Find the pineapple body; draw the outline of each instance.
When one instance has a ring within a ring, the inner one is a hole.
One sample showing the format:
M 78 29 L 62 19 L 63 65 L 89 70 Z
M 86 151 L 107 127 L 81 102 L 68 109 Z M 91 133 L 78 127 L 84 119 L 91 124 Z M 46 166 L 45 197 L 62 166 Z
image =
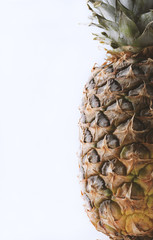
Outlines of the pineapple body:
M 149 58 L 137 59 L 127 59 L 123 56 L 115 62 L 110 62 L 106 63 L 100 67 L 94 67 L 92 71 L 92 75 L 89 81 L 85 86 L 83 94 L 83 100 L 80 109 L 81 113 L 80 126 L 80 138 L 81 144 L 80 165 L 82 192 L 83 197 L 85 201 L 85 208 L 88 216 L 97 230 L 104 233 L 114 240 L 130 239 L 137 240 L 149 240 L 153 239 L 153 60 Z

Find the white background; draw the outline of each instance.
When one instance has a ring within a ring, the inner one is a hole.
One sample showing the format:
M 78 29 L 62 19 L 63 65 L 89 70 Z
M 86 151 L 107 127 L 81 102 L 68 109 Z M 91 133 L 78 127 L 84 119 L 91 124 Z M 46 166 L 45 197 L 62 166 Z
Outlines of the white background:
M 0 240 L 93 240 L 100 239 L 105 240 L 109 238 L 97 232 L 89 221 L 84 211 L 83 202 L 80 196 L 80 188 L 77 177 L 78 173 L 78 160 L 76 154 L 79 148 L 78 133 L 78 124 L 79 114 L 78 107 L 81 101 L 83 87 L 90 74 L 90 70 L 95 62 L 102 64 L 106 53 L 98 48 L 98 43 L 92 40 L 91 30 L 85 24 L 89 22 L 86 1 L 80 0 L 75 1 L 67 0 L 0 0 L 0 7 Z

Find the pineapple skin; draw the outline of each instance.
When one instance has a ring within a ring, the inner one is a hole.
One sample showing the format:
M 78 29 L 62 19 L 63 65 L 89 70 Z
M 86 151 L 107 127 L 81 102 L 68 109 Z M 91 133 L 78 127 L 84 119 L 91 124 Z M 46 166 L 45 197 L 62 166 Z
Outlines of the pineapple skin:
M 79 122 L 80 128 L 80 138 L 81 146 L 79 166 L 80 168 L 80 179 L 82 191 L 82 195 L 85 203 L 85 209 L 90 220 L 97 230 L 107 235 L 112 239 L 117 240 L 149 240 L 153 239 L 153 60 L 149 58 L 136 59 L 123 57 L 114 62 L 109 61 L 99 67 L 95 66 L 92 70 L 92 75 L 88 82 L 84 87 L 82 104 L 80 107 L 81 117 Z

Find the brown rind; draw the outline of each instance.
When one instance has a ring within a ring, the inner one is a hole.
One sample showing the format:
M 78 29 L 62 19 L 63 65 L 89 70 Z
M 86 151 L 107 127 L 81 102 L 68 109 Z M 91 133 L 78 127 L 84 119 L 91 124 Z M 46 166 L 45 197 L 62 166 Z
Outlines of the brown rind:
M 107 62 L 100 67 L 94 67 L 89 82 L 85 85 L 82 104 L 80 110 L 82 116 L 80 120 L 80 139 L 81 143 L 80 162 L 79 164 L 81 175 L 82 194 L 85 200 L 85 207 L 88 216 L 96 229 L 108 235 L 111 239 L 122 240 L 131 240 L 149 240 L 153 239 L 153 60 L 149 58 L 137 60 L 141 58 L 128 58 L 127 60 L 125 55 L 114 62 Z

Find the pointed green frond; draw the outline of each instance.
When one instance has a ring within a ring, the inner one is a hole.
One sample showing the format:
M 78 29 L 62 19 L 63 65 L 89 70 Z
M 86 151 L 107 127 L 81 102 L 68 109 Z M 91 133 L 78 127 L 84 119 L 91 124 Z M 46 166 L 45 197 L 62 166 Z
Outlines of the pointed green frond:
M 116 16 L 115 12 L 115 8 L 110 5 L 109 5 L 102 3 L 100 7 L 99 8 L 101 12 L 105 18 L 105 19 L 109 20 L 113 22 L 116 20 L 115 16 Z
M 91 6 L 89 2 L 88 4 L 93 10 L 93 11 L 102 16 L 106 19 L 114 22 L 115 20 L 115 8 L 110 5 L 107 4 L 102 2 L 101 3 L 98 1 L 97 1 L 93 3 L 92 4 Z
M 126 8 L 131 11 L 133 10 L 133 1 L 131 0 L 120 0 L 120 3 Z
M 127 17 L 134 21 L 134 16 L 133 12 L 124 6 L 121 2 L 121 0 L 118 1 L 118 6 L 120 10 L 121 14 L 123 12 Z
M 149 23 L 153 21 L 153 10 L 150 11 L 150 12 L 142 14 L 139 19 L 138 21 L 138 25 L 141 31 L 141 32 L 145 29 L 148 24 Z
M 117 0 L 104 0 L 103 2 L 107 4 L 107 5 L 111 5 L 112 7 L 116 8 L 116 4 Z
M 147 26 L 144 31 L 136 41 L 135 44 L 135 46 L 140 47 L 144 47 L 153 46 L 153 22 L 150 22 Z
M 140 14 L 148 12 L 150 9 L 153 9 L 153 1 L 151 0 L 134 0 L 133 13 L 138 16 L 140 16 Z
M 92 25 L 93 25 L 100 29 L 100 34 L 95 39 L 101 39 L 100 42 L 110 43 L 112 47 L 116 47 L 125 48 L 129 47 L 133 48 L 138 47 L 139 49 L 145 47 L 149 46 L 153 46 L 153 0 L 88 0 L 87 3 L 90 11 L 92 11 L 92 20 L 93 18 Z
M 114 22 L 109 21 L 102 17 L 98 15 L 97 16 L 97 17 L 99 24 L 103 26 L 104 27 L 106 27 L 104 28 L 108 30 L 109 29 L 113 29 L 113 30 L 118 32 L 118 25 Z
M 136 39 L 139 35 L 140 34 L 138 29 L 135 23 L 130 19 L 123 13 L 122 13 L 120 18 L 119 29 L 120 34 L 120 38 L 123 39 L 124 44 L 125 43 L 127 42 L 128 45 L 131 45 L 134 39 Z

